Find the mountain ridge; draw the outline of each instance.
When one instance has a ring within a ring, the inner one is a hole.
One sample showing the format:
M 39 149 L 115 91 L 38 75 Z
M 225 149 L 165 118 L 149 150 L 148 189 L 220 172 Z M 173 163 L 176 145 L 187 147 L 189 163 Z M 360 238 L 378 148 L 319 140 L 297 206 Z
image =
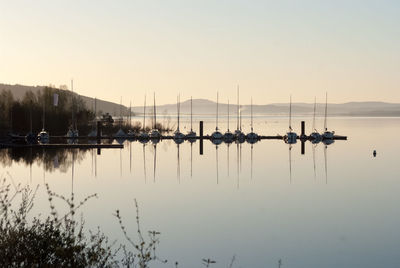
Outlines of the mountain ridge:
M 400 117 L 400 103 L 393 103 L 378 101 L 351 101 L 344 103 L 328 103 L 328 114 L 331 116 L 381 116 Z M 271 104 L 253 105 L 253 113 L 256 115 L 287 115 L 289 110 L 289 103 L 269 103 Z M 193 101 L 193 113 L 199 115 L 216 115 L 216 101 L 196 97 Z M 129 107 L 105 100 L 97 99 L 97 111 L 107 112 L 118 117 L 121 109 L 124 116 L 129 113 Z M 22 99 L 25 93 L 30 90 L 34 92 L 42 89 L 46 86 L 39 86 L 9 85 L 0 83 L 0 91 L 4 90 L 10 90 L 16 99 Z M 313 114 L 313 103 L 297 102 L 299 103 L 292 103 L 292 111 L 293 115 L 308 115 Z M 157 114 L 166 115 L 177 114 L 177 103 L 173 104 L 156 105 Z M 181 114 L 190 114 L 190 98 L 181 102 Z M 85 103 L 88 108 L 94 107 L 94 98 L 89 96 L 79 95 Z M 243 104 L 239 106 L 243 115 L 250 115 L 250 104 Z M 226 103 L 219 103 L 219 114 L 224 115 L 228 113 L 228 107 Z M 318 102 L 317 105 L 317 115 L 324 115 L 325 103 Z M 229 105 L 229 112 L 233 117 L 237 115 L 237 105 L 233 103 Z M 143 106 L 136 106 L 131 109 L 137 115 L 143 114 Z M 146 107 L 146 113 L 151 114 L 154 108 L 150 105 Z

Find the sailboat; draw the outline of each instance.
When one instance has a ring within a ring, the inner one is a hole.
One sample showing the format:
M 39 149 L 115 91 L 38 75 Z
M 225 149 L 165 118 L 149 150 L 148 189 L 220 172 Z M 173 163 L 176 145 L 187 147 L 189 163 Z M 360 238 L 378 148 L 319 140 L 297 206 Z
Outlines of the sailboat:
M 221 144 L 223 136 L 221 132 L 219 132 L 218 125 L 218 115 L 219 99 L 219 95 L 217 91 L 217 101 L 216 118 L 216 127 L 215 132 L 212 133 L 211 138 L 213 143 L 216 144 Z
M 72 113 L 71 125 L 70 129 L 68 131 L 66 136 L 74 140 L 75 139 L 79 136 L 79 133 L 77 129 L 77 125 L 75 117 L 75 98 L 73 88 L 73 80 L 71 80 L 71 115 Z
M 311 140 L 312 143 L 315 144 L 319 143 L 322 139 L 322 138 L 321 134 L 317 131 L 315 126 L 316 110 L 316 99 L 315 97 L 314 104 L 313 121 L 312 126 L 313 132 L 310 134 Z
M 157 127 L 156 120 L 156 105 L 155 98 L 155 94 L 154 92 L 154 97 L 153 114 L 154 117 L 153 122 L 153 128 L 150 132 L 150 137 L 152 140 L 152 142 L 159 142 L 157 141 L 161 138 L 161 134 L 160 131 L 155 127 Z
M 328 145 L 330 145 L 334 143 L 335 141 L 335 140 L 330 138 L 326 138 L 322 140 L 322 143 L 327 146 Z
M 143 125 L 142 130 L 138 137 L 139 141 L 142 143 L 147 143 L 149 139 L 149 135 L 146 131 L 146 125 L 145 127 L 146 119 L 146 94 L 144 97 L 143 120 Z
M 191 98 L 191 126 L 190 133 L 189 131 L 187 135 L 186 134 L 186 138 L 187 138 L 190 143 L 191 141 L 191 143 L 196 141 L 196 133 L 197 132 L 193 131 L 193 113 L 192 100 L 192 96 Z
M 334 135 L 335 132 L 333 131 L 328 131 L 327 126 L 327 92 L 326 94 L 326 101 L 325 110 L 324 127 L 324 133 L 322 135 L 323 139 L 333 139 Z
M 227 143 L 231 143 L 232 142 L 234 138 L 234 134 L 230 131 L 229 126 L 229 118 L 230 120 L 229 114 L 230 116 L 229 109 L 230 107 L 229 102 L 229 98 L 228 100 L 228 106 L 227 123 L 227 131 L 225 132 L 223 137 L 225 142 Z
M 289 117 L 289 133 L 288 131 L 285 138 L 285 142 L 289 144 L 293 144 L 297 143 L 297 135 L 296 133 L 292 131 L 291 120 L 292 116 L 292 98 L 290 95 Z
M 38 141 L 43 144 L 49 143 L 49 136 L 48 132 L 45 131 L 45 96 L 43 92 L 43 107 L 42 124 L 42 129 L 40 133 L 37 136 Z
M 173 140 L 174 138 L 175 143 L 179 144 L 182 143 L 183 143 L 185 136 L 181 131 L 180 133 L 180 95 L 178 95 L 177 98 L 177 129 L 174 133 Z
M 237 88 L 237 128 L 235 131 L 235 136 L 236 142 L 243 143 L 245 140 L 245 136 L 243 132 L 242 133 L 241 122 L 241 111 L 239 103 L 239 85 Z
M 251 97 L 251 132 L 246 135 L 247 142 L 253 144 L 257 142 L 259 137 L 258 134 L 254 133 L 253 130 L 253 102 Z

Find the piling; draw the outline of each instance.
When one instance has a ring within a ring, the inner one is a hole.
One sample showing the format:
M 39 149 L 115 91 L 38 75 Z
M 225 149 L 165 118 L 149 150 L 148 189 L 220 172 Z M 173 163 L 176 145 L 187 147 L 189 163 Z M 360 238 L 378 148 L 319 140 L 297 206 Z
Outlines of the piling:
M 200 121 L 199 125 L 200 139 L 203 139 L 203 121 Z
M 199 144 L 200 148 L 199 152 L 200 150 L 200 155 L 203 155 L 203 121 L 200 121 L 199 124 L 200 140 Z
M 301 137 L 305 137 L 306 136 L 305 133 L 305 121 L 301 121 Z

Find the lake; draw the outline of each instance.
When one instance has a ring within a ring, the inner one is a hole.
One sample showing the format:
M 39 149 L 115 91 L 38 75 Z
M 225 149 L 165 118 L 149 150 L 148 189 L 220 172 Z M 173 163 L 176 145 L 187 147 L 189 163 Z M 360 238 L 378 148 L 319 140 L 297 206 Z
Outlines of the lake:
M 338 134 L 348 136 L 348 141 L 337 141 L 330 145 L 306 143 L 304 156 L 299 142 L 291 147 L 280 140 L 262 140 L 253 145 L 222 144 L 217 147 L 209 141 L 204 141 L 204 155 L 199 155 L 199 141 L 192 144 L 185 142 L 178 146 L 171 140 L 160 141 L 157 145 L 125 142 L 124 149 L 104 149 L 99 156 L 95 150 L 73 151 L 1 151 L 1 176 L 11 178 L 16 183 L 40 185 L 32 215 L 50 213 L 44 182 L 55 192 L 67 196 L 74 190 L 77 201 L 96 192 L 99 198 L 89 200 L 82 209 L 87 228 L 94 229 L 98 226 L 111 238 L 126 243 L 113 212 L 118 208 L 132 238 L 136 235 L 134 198 L 139 203 L 141 229 L 161 231 L 160 243 L 157 250 L 159 257 L 170 260 L 167 265 L 157 264 L 153 267 L 172 267 L 177 260 L 180 267 L 201 267 L 201 259 L 209 258 L 217 262 L 213 267 L 227 267 L 235 255 L 234 267 L 278 267 L 279 258 L 284 268 L 323 267 L 400 267 L 400 196 L 398 144 L 384 138 L 400 131 L 400 118 L 329 118 L 328 126 Z M 285 134 L 288 122 L 286 117 L 257 116 L 253 130 L 264 135 Z M 307 133 L 311 132 L 312 118 L 293 117 L 294 130 L 300 133 L 300 120 L 306 120 Z M 205 118 L 205 133 L 210 134 L 215 128 L 214 118 Z M 185 133 L 190 126 L 189 119 L 184 117 L 181 129 Z M 21 160 L 28 155 L 36 156 L 30 165 Z M 243 118 L 244 131 L 249 131 L 249 118 Z M 221 118 L 220 126 L 223 133 L 226 129 L 226 118 Z M 322 118 L 317 118 L 318 129 L 322 129 Z M 195 117 L 194 127 L 197 132 L 199 118 Z M 60 211 L 67 208 L 61 201 L 58 205 Z M 236 123 L 231 120 L 231 129 L 236 129 Z M 376 157 L 371 153 L 377 151 Z

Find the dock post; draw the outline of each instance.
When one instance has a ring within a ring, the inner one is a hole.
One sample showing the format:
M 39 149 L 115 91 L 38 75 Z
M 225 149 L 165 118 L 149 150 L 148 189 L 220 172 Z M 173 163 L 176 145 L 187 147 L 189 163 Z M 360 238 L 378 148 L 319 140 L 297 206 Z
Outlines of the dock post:
M 301 155 L 304 155 L 305 153 L 305 141 L 303 140 L 301 140 Z
M 305 121 L 301 121 L 301 137 L 305 137 Z
M 203 121 L 200 121 L 199 125 L 200 139 L 200 144 L 199 142 L 200 148 L 200 155 L 203 155 Z

